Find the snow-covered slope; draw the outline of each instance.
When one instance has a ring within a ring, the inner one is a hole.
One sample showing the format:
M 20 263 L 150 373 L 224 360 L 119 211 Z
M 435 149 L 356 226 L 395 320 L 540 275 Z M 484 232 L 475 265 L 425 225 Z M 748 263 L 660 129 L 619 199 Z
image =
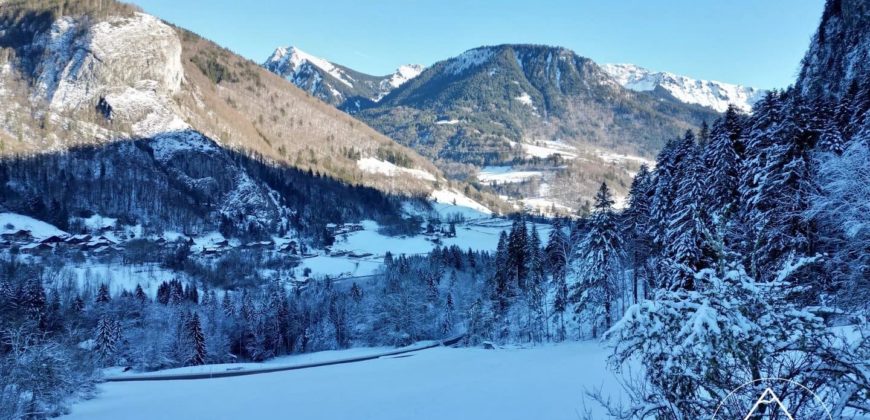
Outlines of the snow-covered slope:
M 706 80 L 699 80 L 666 72 L 656 72 L 631 64 L 606 64 L 601 67 L 622 86 L 637 91 L 652 91 L 659 87 L 663 89 L 682 102 L 708 107 L 720 112 L 724 112 L 729 104 L 733 104 L 743 111 L 751 111 L 752 105 L 763 97 L 765 91 L 757 88 Z
M 374 76 L 362 73 L 310 54 L 294 46 L 278 47 L 262 65 L 267 69 L 285 78 L 312 95 L 336 106 L 343 104 L 349 100 L 355 101 L 361 98 L 376 102 L 404 83 L 420 74 L 424 70 L 422 65 L 412 64 L 400 66 L 394 73 L 384 76 Z

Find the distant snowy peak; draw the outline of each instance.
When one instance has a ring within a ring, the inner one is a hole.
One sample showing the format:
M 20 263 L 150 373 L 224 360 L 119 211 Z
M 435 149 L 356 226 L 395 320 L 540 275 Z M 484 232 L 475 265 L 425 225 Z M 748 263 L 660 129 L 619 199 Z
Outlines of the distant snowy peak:
M 359 72 L 313 55 L 293 46 L 277 48 L 262 66 L 283 77 L 309 93 L 335 105 L 341 105 L 345 100 L 363 97 L 376 102 L 401 85 L 419 75 L 424 69 L 423 65 L 414 64 L 402 65 L 394 72 L 386 76 L 374 76 Z M 338 83 L 332 82 L 334 78 Z
M 666 72 L 656 72 L 631 64 L 607 64 L 600 66 L 622 86 L 635 91 L 651 91 L 660 87 L 682 102 L 708 107 L 720 112 L 724 112 L 730 103 L 742 110 L 747 112 L 751 111 L 752 105 L 763 97 L 765 90 L 715 81 L 699 80 Z
M 264 64 L 266 68 L 291 80 L 301 73 L 306 65 L 311 65 L 335 78 L 335 79 L 349 87 L 353 87 L 354 83 L 354 79 L 349 76 L 342 70 L 332 63 L 328 61 L 305 52 L 294 46 L 277 48 Z
M 396 71 L 385 80 L 393 88 L 397 88 L 409 80 L 419 75 L 424 70 L 424 66 L 416 64 L 401 65 Z

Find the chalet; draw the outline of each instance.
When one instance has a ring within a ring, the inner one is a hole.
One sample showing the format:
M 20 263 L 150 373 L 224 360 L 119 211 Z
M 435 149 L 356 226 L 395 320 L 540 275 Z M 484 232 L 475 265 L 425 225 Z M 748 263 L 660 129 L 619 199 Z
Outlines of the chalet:
M 32 239 L 32 235 L 31 230 L 21 229 L 11 232 L 3 233 L 0 237 L 5 240 L 10 241 L 23 241 Z

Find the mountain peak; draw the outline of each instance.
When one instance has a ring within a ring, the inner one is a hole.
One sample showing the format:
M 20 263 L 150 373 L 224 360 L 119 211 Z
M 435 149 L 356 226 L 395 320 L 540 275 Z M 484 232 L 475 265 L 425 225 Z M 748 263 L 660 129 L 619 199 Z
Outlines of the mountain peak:
M 425 67 L 418 64 L 408 64 L 398 67 L 395 72 L 385 76 L 375 76 L 359 72 L 306 52 L 294 46 L 277 47 L 263 64 L 265 68 L 283 77 L 302 89 L 326 102 L 338 106 L 348 101 L 356 103 L 360 98 L 376 102 L 404 83 L 420 74 Z
M 324 59 L 308 53 L 294 46 L 278 47 L 266 61 L 265 66 L 269 70 L 287 77 L 302 72 L 302 68 L 306 65 L 311 65 L 328 74 L 340 82 L 352 88 L 354 79 L 350 77 L 341 69 L 332 63 Z
M 622 86 L 635 91 L 652 91 L 658 88 L 662 88 L 676 99 L 685 103 L 701 105 L 715 110 L 723 113 L 731 103 L 746 112 L 751 111 L 752 105 L 763 97 L 765 91 L 756 88 L 708 80 L 700 80 L 668 72 L 657 72 L 632 64 L 605 64 L 600 66 Z

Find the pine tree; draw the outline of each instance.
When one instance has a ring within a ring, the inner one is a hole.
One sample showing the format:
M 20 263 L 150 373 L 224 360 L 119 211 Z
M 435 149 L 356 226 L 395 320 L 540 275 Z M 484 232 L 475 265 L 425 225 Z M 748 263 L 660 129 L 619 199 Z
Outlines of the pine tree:
M 447 335 L 451 334 L 454 328 L 454 319 L 455 304 L 453 298 L 453 294 L 450 292 L 448 292 L 446 297 L 445 310 L 441 327 L 441 331 L 442 335 L 446 337 Z
M 493 277 L 492 286 L 490 292 L 493 305 L 500 317 L 507 311 L 510 295 L 509 284 L 511 276 L 509 264 L 510 258 L 508 254 L 507 244 L 508 240 L 506 232 L 502 231 L 500 235 L 496 251 L 495 264 L 495 271 Z
M 137 284 L 134 295 L 137 300 L 142 303 L 146 303 L 148 300 L 148 298 L 140 284 Z
M 611 326 L 612 305 L 616 298 L 618 279 L 622 271 L 622 265 L 625 255 L 612 207 L 614 202 L 606 184 L 602 183 L 596 197 L 589 231 L 579 247 L 572 270 L 576 280 L 571 286 L 570 301 L 575 304 L 575 314 L 578 321 L 589 320 L 593 336 L 597 336 L 602 323 L 605 329 Z
M 111 300 L 108 285 L 104 283 L 100 285 L 96 298 L 96 303 L 107 303 Z
M 650 218 L 652 194 L 654 193 L 654 179 L 648 168 L 644 163 L 640 168 L 634 179 L 629 191 L 628 206 L 623 215 L 625 222 L 624 230 L 626 237 L 626 246 L 629 250 L 628 254 L 631 259 L 632 272 L 633 298 L 634 304 L 640 300 L 639 291 L 642 276 L 646 276 L 644 291 L 645 296 L 652 287 L 652 277 L 646 268 L 652 252 L 652 239 L 649 235 Z
M 511 288 L 516 290 L 512 295 L 526 290 L 527 272 L 526 252 L 528 239 L 527 229 L 525 220 L 522 215 L 519 219 L 514 221 L 508 240 L 508 245 L 509 264 L 511 271 Z
M 224 316 L 228 318 L 233 318 L 235 314 L 235 308 L 230 295 L 230 291 L 225 291 L 223 296 L 221 305 L 223 312 Z
M 553 284 L 557 284 L 560 282 L 564 282 L 567 270 L 567 266 L 570 250 L 570 246 L 560 219 L 556 219 L 554 222 L 548 238 L 548 242 L 546 248 L 546 258 L 552 277 Z
M 119 329 L 115 322 L 106 315 L 98 321 L 96 329 L 96 336 L 94 340 L 94 350 L 101 361 L 106 365 L 113 363 L 116 350 L 116 346 L 119 335 Z
M 666 244 L 664 250 L 664 266 L 661 273 L 663 277 L 659 283 L 671 288 L 684 288 L 691 291 L 694 287 L 693 282 L 694 273 L 704 267 L 705 249 L 705 234 L 703 201 L 702 168 L 693 136 L 687 134 L 679 154 L 680 158 L 677 168 L 680 176 L 676 178 L 678 183 L 674 203 L 675 212 L 668 221 L 665 233 Z
M 810 112 L 797 92 L 790 91 L 767 99 L 759 110 L 762 114 L 753 116 L 754 123 L 750 137 L 750 148 L 754 157 L 746 166 L 741 189 L 741 201 L 752 248 L 747 250 L 751 272 L 754 277 L 767 280 L 789 253 L 807 255 L 812 253 L 813 239 L 808 225 L 801 215 L 808 209 L 812 185 L 813 162 L 810 154 L 819 136 L 808 121 Z
M 189 318 L 188 323 L 188 332 L 193 348 L 190 357 L 188 361 L 188 365 L 201 365 L 205 363 L 207 356 L 206 344 L 200 320 L 198 313 L 194 312 Z
M 705 205 L 709 210 L 709 214 L 713 217 L 724 217 L 738 208 L 740 174 L 745 147 L 743 143 L 743 118 L 733 105 L 728 108 L 723 118 L 717 121 L 714 125 L 710 135 L 710 139 L 703 151 L 702 162 L 708 170 L 703 178 L 705 194 L 704 199 Z
M 544 267 L 544 257 L 540 239 L 536 225 L 532 223 L 532 229 L 530 233 L 526 251 L 527 259 L 527 270 L 528 276 L 526 297 L 528 304 L 530 323 L 530 330 L 533 335 L 533 340 L 541 341 L 545 338 L 549 338 L 549 332 L 547 328 L 547 320 L 545 300 L 547 294 Z

